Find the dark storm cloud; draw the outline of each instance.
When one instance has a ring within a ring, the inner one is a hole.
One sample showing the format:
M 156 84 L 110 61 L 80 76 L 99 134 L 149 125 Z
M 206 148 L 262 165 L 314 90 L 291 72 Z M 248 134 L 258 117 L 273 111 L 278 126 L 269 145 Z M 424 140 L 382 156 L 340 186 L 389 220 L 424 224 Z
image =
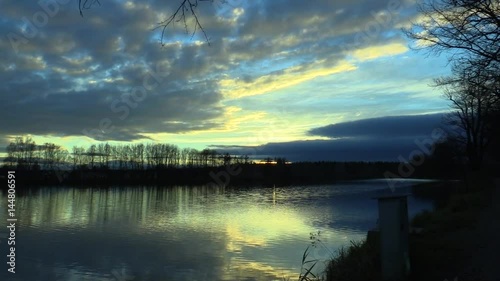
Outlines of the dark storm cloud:
M 15 135 L 25 133 L 27 128 L 31 128 L 29 132 L 33 134 L 50 134 L 81 135 L 84 129 L 89 130 L 101 128 L 100 123 L 102 119 L 109 119 L 116 128 L 102 137 L 107 140 L 130 140 L 143 137 L 140 133 L 157 132 L 181 132 L 211 128 L 218 125 L 204 120 L 210 120 L 220 114 L 220 108 L 207 108 L 206 103 L 217 103 L 218 95 L 211 92 L 199 89 L 179 91 L 168 95 L 147 96 L 142 102 L 134 103 L 133 99 L 129 100 L 132 105 L 136 104 L 135 108 L 130 107 L 117 96 L 110 95 L 106 90 L 97 90 L 81 92 L 72 92 L 52 94 L 45 96 L 28 94 L 22 99 L 20 93 L 11 92 L 0 96 L 0 108 L 6 120 L 10 120 L 14 122 L 6 122 L 1 129 L 9 134 Z M 106 101 L 107 97 L 113 97 L 118 102 L 116 107 L 110 107 Z M 180 119 L 184 123 L 177 123 Z
M 312 4 L 306 1 L 228 1 L 229 5 L 200 5 L 200 19 L 211 39 L 212 47 L 191 41 L 180 23 L 176 28 L 167 28 L 164 47 L 160 48 L 157 40 L 159 33 L 150 30 L 176 7 L 178 1 L 101 1 L 102 5 L 86 10 L 83 18 L 79 16 L 75 1 L 60 1 L 56 11 L 42 24 L 37 24 L 47 13 L 37 2 L 21 1 L 3 1 L 0 13 L 0 33 L 3 37 L 0 43 L 0 69 L 3 82 L 0 86 L 0 118 L 8 121 L 0 127 L 0 136 L 23 134 L 79 136 L 83 130 L 102 129 L 100 124 L 103 119 L 111 120 L 114 130 L 106 132 L 103 138 L 109 140 L 131 140 L 143 138 L 149 133 L 173 133 L 212 129 L 222 126 L 224 110 L 218 82 L 222 77 L 239 75 L 248 82 L 268 73 L 261 73 L 263 63 L 292 58 L 296 72 L 306 71 L 321 59 L 324 66 L 332 66 L 345 57 L 346 52 L 359 48 L 396 41 L 402 42 L 400 36 L 388 31 L 408 18 L 401 11 L 411 6 L 405 1 L 316 1 Z M 147 92 L 147 97 L 133 106 L 127 105 L 130 111 L 125 119 L 123 111 L 112 110 L 113 102 L 121 102 L 134 87 L 143 85 L 145 78 L 160 67 L 165 74 L 161 84 Z M 244 7 L 244 12 L 237 18 L 231 8 Z M 274 79 L 285 72 L 274 69 L 269 79 Z M 398 5 L 397 13 L 391 13 L 391 2 Z M 225 15 L 215 16 L 221 9 L 226 9 Z M 193 39 L 205 40 L 199 32 Z
M 401 157 L 407 161 L 410 154 L 415 151 L 426 154 L 431 148 L 431 144 L 444 138 L 446 133 L 441 120 L 443 114 L 433 114 L 431 115 L 399 116 L 385 117 L 361 120 L 336 124 L 310 130 L 316 135 L 325 136 L 340 139 L 296 141 L 281 143 L 271 143 L 255 147 L 229 146 L 212 146 L 213 148 L 226 152 L 238 154 L 247 154 L 258 159 L 269 157 L 283 157 L 292 161 L 401 161 Z
M 303 141 L 269 144 L 262 147 L 262 154 L 269 155 L 278 155 L 278 157 L 285 157 L 292 161 L 397 161 L 400 155 L 406 156 L 413 150 L 417 148 L 412 138 L 384 139 L 374 139 L 367 140 L 325 140 Z
M 3 83 L 0 87 L 0 107 L 2 118 L 10 121 L 0 127 L 0 134 L 7 135 L 28 134 L 43 135 L 82 135 L 85 130 L 102 130 L 101 120 L 111 120 L 113 128 L 100 137 L 107 140 L 130 140 L 144 138 L 145 133 L 168 132 L 172 133 L 215 128 L 221 125 L 213 120 L 222 115 L 223 111 L 220 105 L 221 97 L 214 80 L 201 79 L 204 64 L 194 60 L 198 51 L 180 45 L 153 52 L 155 57 L 148 57 L 150 29 L 155 15 L 154 9 L 139 5 L 132 9 L 112 1 L 106 1 L 106 5 L 87 11 L 83 20 L 71 4 L 61 5 L 59 13 L 49 19 L 46 25 L 31 31 L 35 36 L 24 42 L 10 46 L 10 40 L 2 40 L 1 64 Z M 7 3 L 1 13 L 7 16 L 0 28 L 1 34 L 15 34 L 28 37 L 24 25 L 33 19 L 32 15 L 43 10 L 33 3 Z M 139 99 L 131 99 L 129 95 L 135 87 L 143 87 Z M 144 91 L 144 84 L 154 85 Z M 161 83 L 157 84 L 158 80 L 154 75 L 160 76 Z M 203 80 L 198 82 L 193 79 Z
M 358 140 L 354 139 L 330 140 L 318 140 L 298 141 L 282 143 L 272 143 L 256 147 L 234 148 L 230 148 L 214 146 L 213 148 L 219 151 L 240 154 L 247 154 L 256 159 L 264 159 L 268 157 L 284 157 L 288 160 L 293 162 L 304 161 L 398 161 L 399 155 L 407 159 L 409 154 L 414 150 L 419 149 L 415 142 L 417 140 L 423 140 L 418 138 L 415 139 L 411 138 L 385 139 Z
M 430 114 L 426 115 L 402 116 L 394 116 L 365 119 L 349 122 L 345 122 L 312 129 L 309 132 L 310 135 L 334 138 L 398 138 L 424 136 L 429 134 L 433 128 L 439 128 L 442 124 L 443 114 Z

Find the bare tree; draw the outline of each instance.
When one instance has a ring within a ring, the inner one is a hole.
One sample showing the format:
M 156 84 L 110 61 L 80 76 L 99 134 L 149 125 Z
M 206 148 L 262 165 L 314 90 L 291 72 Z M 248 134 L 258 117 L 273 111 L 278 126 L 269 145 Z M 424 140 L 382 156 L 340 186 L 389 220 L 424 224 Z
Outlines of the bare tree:
M 209 149 L 209 154 L 210 164 L 212 167 L 216 167 L 218 165 L 217 160 L 217 151 L 215 150 Z
M 198 167 L 199 165 L 199 151 L 195 149 L 191 148 L 188 153 L 188 166 L 191 167 Z
M 226 166 L 230 165 L 232 160 L 234 160 L 232 156 L 230 154 L 226 152 L 223 156 L 223 162 L 225 166 Z
M 14 142 L 11 142 L 9 146 L 7 147 L 8 159 L 16 161 L 17 167 L 30 170 L 35 163 L 35 153 L 37 149 L 37 146 L 31 137 L 19 137 L 14 138 Z
M 450 54 L 449 60 L 453 67 L 453 76 L 434 80 L 436 85 L 444 88 L 445 98 L 451 102 L 451 106 L 455 111 L 450 121 L 458 128 L 457 140 L 462 143 L 466 157 L 471 168 L 478 169 L 482 163 L 486 148 L 493 139 L 494 121 L 497 117 L 498 101 L 500 94 L 500 2 L 496 0 L 424 0 L 420 7 L 420 14 L 419 21 L 413 23 L 411 28 L 402 30 L 408 37 L 416 41 L 417 49 L 424 49 L 436 54 L 446 52 Z
M 87 163 L 86 162 L 85 148 L 83 147 L 73 146 L 72 150 L 72 154 L 73 160 L 74 169 L 81 168 L 85 167 Z
M 189 157 L 191 149 L 189 148 L 184 148 L 180 150 L 180 164 L 183 166 L 188 166 L 189 164 Z
M 87 150 L 86 154 L 89 158 L 89 165 L 92 170 L 95 166 L 96 154 L 97 156 L 96 145 L 94 144 L 92 144 Z
M 137 144 L 135 148 L 137 161 L 138 161 L 138 168 L 142 170 L 143 168 L 144 170 L 144 160 L 145 148 L 144 144 Z
M 101 168 L 106 168 L 107 166 L 105 148 L 105 144 L 103 143 L 99 143 L 96 148 L 96 157 L 99 164 L 98 167 Z
M 58 165 L 65 163 L 67 160 L 67 151 L 60 146 L 56 145 L 52 143 L 45 143 L 44 145 L 40 146 L 41 157 L 43 161 L 47 168 L 51 170 L 55 169 Z
M 104 153 L 105 155 L 104 160 L 106 167 L 106 168 L 110 168 L 109 164 L 111 155 L 111 146 L 107 143 L 106 142 L 104 149 Z
M 16 148 L 14 143 L 12 142 L 6 147 L 7 157 L 4 158 L 4 163 L 5 167 L 12 168 L 14 168 L 18 162 L 17 158 L 18 156 L 18 154 L 16 152 Z
M 404 30 L 405 34 L 410 38 L 415 40 L 420 43 L 418 48 L 424 48 L 429 49 L 439 54 L 443 51 L 453 51 L 450 60 L 467 58 L 471 58 L 476 61 L 482 61 L 482 63 L 488 65 L 491 63 L 499 64 L 500 60 L 500 2 L 497 0 L 426 0 L 420 6 L 420 11 L 423 16 L 422 21 L 414 23 L 412 28 Z
M 450 119 L 450 123 L 458 129 L 455 136 L 458 141 L 462 143 L 469 164 L 472 169 L 479 169 L 483 161 L 486 149 L 492 139 L 491 134 L 494 122 L 492 118 L 498 110 L 500 98 L 496 93 L 497 85 L 486 78 L 489 74 L 479 68 L 474 69 L 470 66 L 460 65 L 455 65 L 453 69 L 454 76 L 445 78 L 440 78 L 435 80 L 436 86 L 443 87 L 445 98 L 451 102 L 451 107 L 455 110 Z

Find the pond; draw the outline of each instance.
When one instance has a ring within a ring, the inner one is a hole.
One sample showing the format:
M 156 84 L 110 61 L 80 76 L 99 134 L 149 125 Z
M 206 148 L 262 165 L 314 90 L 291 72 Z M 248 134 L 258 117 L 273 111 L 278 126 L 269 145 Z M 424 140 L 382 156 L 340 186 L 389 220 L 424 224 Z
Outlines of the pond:
M 380 192 L 389 190 L 387 180 L 366 180 L 325 185 L 236 188 L 207 186 L 145 187 L 126 186 L 101 188 L 63 187 L 32 187 L 17 195 L 16 210 L 17 221 L 16 238 L 16 273 L 14 277 L 4 269 L 0 274 L 0 280 L 101 281 L 223 280 L 281 280 L 285 277 L 296 279 L 300 271 L 302 254 L 311 243 L 310 234 L 320 232 L 316 246 L 311 249 L 309 258 L 320 260 L 318 271 L 335 250 L 351 241 L 365 238 L 367 231 L 375 226 L 377 221 L 377 201 L 372 198 Z M 410 195 L 408 201 L 410 217 L 424 209 L 432 209 L 432 202 L 418 199 Z M 0 194 L 0 220 L 7 224 L 7 193 Z M 0 249 L 5 264 L 7 260 L 6 227 L 3 228 Z M 406 180 L 398 185 L 398 192 L 408 191 L 417 180 Z

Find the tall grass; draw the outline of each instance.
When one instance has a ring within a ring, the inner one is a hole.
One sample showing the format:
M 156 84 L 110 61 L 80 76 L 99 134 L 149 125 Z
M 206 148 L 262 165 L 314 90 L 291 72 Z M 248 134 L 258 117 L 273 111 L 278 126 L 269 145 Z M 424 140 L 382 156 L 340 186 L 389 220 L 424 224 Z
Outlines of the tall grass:
M 329 263 L 326 269 L 326 281 L 353 281 L 380 280 L 380 269 L 379 246 L 378 239 L 367 239 L 357 242 L 351 241 L 349 246 L 340 248 L 336 254 Z
M 313 240 L 309 246 L 305 250 L 302 256 L 300 273 L 297 281 L 322 281 L 325 279 L 321 276 L 317 275 L 313 273 L 313 270 L 319 261 L 318 259 L 310 259 L 309 256 L 311 247 L 317 247 L 319 243 L 328 250 L 328 248 L 322 242 L 318 237 L 321 234 L 318 230 L 317 234 L 313 233 L 310 233 L 310 239 Z M 290 278 L 283 278 L 283 281 L 290 281 Z
M 303 254 L 301 262 L 302 263 L 300 275 L 297 280 L 300 281 L 365 281 L 369 280 L 374 281 L 380 280 L 380 269 L 379 248 L 378 237 L 374 237 L 360 241 L 351 241 L 350 245 L 342 247 L 335 252 L 331 251 L 320 239 L 320 232 L 310 234 L 311 245 L 307 247 Z M 314 274 L 313 271 L 319 260 L 317 259 L 310 259 L 309 256 L 311 247 L 320 247 L 324 250 L 330 253 L 331 258 L 327 261 L 326 268 L 321 274 Z M 283 281 L 291 281 L 284 278 Z
M 318 261 L 317 259 L 308 260 L 308 258 L 310 246 L 309 245 L 303 253 L 301 270 L 298 281 L 311 281 L 320 280 L 312 271 L 316 265 Z M 309 267 L 306 266 L 309 265 Z

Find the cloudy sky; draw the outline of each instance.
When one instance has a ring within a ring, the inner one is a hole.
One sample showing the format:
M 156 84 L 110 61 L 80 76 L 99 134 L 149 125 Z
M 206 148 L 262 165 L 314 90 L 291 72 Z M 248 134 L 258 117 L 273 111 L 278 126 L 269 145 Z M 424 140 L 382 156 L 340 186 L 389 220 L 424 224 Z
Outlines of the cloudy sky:
M 256 155 L 278 155 L 294 160 L 394 160 L 414 147 L 415 140 L 430 136 L 448 106 L 438 89 L 430 87 L 432 79 L 449 73 L 446 57 L 431 56 L 409 49 L 414 43 L 404 37 L 400 29 L 420 19 L 414 1 L 404 0 L 363 1 L 359 0 L 293 0 L 253 1 L 231 0 L 200 3 L 198 16 L 210 40 L 209 46 L 201 32 L 192 33 L 194 25 L 188 17 L 188 35 L 181 21 L 166 29 L 162 46 L 159 41 L 162 29 L 153 29 L 177 8 L 180 0 L 152 0 L 146 1 L 102 0 L 79 16 L 77 0 L 14 1 L 0 0 L 0 78 L 0 145 L 3 149 L 14 136 L 30 134 L 37 142 L 54 142 L 70 149 L 73 145 L 85 146 L 97 141 L 120 142 L 163 142 L 200 149 L 208 147 L 241 151 L 253 147 Z

